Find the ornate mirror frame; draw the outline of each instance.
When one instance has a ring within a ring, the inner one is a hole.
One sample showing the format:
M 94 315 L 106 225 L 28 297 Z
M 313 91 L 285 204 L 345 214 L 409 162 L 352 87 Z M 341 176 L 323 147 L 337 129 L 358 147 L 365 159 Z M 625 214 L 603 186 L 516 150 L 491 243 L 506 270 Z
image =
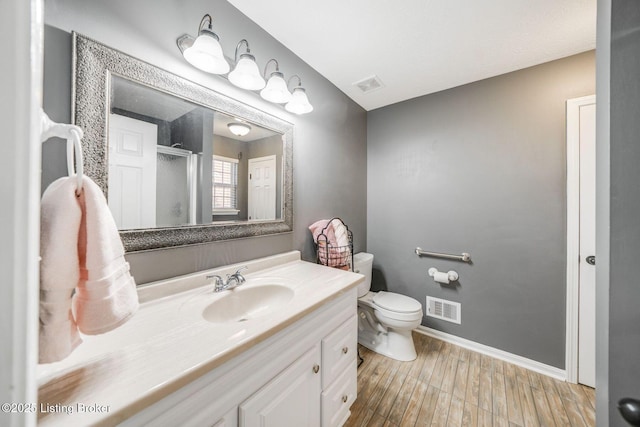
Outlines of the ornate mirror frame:
M 225 240 L 289 232 L 293 230 L 293 125 L 250 106 L 104 45 L 74 32 L 73 37 L 73 78 L 72 113 L 74 123 L 83 128 L 84 134 L 82 142 L 85 174 L 95 181 L 106 195 L 108 187 L 107 155 L 109 98 L 110 92 L 111 76 L 116 75 L 216 111 L 242 118 L 261 126 L 283 134 L 283 182 L 282 189 L 283 211 L 281 220 L 234 222 L 147 229 L 121 230 L 120 235 L 127 252 L 188 245 Z

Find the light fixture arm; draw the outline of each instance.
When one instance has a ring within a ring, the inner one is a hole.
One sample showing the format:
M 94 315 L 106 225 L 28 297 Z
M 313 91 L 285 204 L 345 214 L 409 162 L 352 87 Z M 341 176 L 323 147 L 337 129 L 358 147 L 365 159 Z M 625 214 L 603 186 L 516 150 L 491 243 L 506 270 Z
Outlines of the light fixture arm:
M 238 60 L 238 54 L 239 50 L 243 44 L 246 46 L 246 52 L 247 54 L 251 54 L 251 53 L 248 41 L 246 39 L 242 39 L 237 45 L 235 51 L 235 55 L 234 59 L 237 64 Z
M 264 78 L 267 79 L 267 70 L 270 63 L 274 62 L 276 67 L 276 72 L 279 72 L 279 64 L 277 60 L 272 58 L 265 64 L 264 73 Z
M 213 32 L 212 23 L 212 19 L 211 15 L 207 14 L 205 14 L 202 19 L 199 26 L 198 31 L 198 35 L 203 31 L 207 31 L 214 34 Z M 203 26 L 207 26 L 206 28 Z
M 293 78 L 297 78 L 298 79 L 298 83 L 297 87 L 301 87 L 302 86 L 301 79 L 298 75 L 292 75 L 287 82 L 287 88 L 289 88 L 289 86 Z

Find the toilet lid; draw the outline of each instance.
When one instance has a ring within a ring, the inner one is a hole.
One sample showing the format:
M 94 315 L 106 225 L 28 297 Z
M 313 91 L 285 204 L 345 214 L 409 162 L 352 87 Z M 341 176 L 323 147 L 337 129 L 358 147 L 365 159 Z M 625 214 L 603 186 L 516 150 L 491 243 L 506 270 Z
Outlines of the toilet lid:
M 410 297 L 395 293 L 380 291 L 373 298 L 374 304 L 380 307 L 391 311 L 403 313 L 416 312 L 414 311 L 422 310 L 421 304 L 416 300 Z

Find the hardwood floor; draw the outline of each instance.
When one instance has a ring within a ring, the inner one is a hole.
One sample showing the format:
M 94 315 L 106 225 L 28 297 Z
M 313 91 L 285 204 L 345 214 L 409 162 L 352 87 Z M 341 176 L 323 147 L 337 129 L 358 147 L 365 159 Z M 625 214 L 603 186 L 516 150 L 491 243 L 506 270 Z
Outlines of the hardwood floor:
M 595 390 L 585 386 L 566 383 L 508 363 L 414 332 L 414 337 L 418 358 L 412 362 L 400 362 L 377 354 L 359 345 L 364 361 L 358 370 L 358 396 L 351 408 L 351 415 L 345 425 L 349 427 L 362 426 L 435 426 L 440 427 L 463 426 L 564 426 L 595 426 Z

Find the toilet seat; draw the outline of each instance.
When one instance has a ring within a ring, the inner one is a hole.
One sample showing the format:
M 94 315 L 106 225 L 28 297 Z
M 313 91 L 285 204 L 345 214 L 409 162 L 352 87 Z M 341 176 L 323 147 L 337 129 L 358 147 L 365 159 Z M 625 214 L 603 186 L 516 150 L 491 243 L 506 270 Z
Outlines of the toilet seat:
M 379 291 L 372 299 L 372 305 L 375 311 L 385 317 L 396 320 L 411 322 L 421 319 L 423 314 L 421 304 L 413 298 L 398 294 L 389 292 Z
M 412 313 L 419 310 L 423 310 L 421 304 L 413 298 L 399 294 L 390 292 L 380 291 L 372 299 L 373 303 L 379 307 L 391 311 L 401 313 Z
M 374 305 L 374 310 L 377 316 L 381 315 L 387 318 L 400 321 L 411 322 L 422 319 L 422 310 L 417 311 L 409 313 L 400 313 L 388 310 L 378 307 Z

